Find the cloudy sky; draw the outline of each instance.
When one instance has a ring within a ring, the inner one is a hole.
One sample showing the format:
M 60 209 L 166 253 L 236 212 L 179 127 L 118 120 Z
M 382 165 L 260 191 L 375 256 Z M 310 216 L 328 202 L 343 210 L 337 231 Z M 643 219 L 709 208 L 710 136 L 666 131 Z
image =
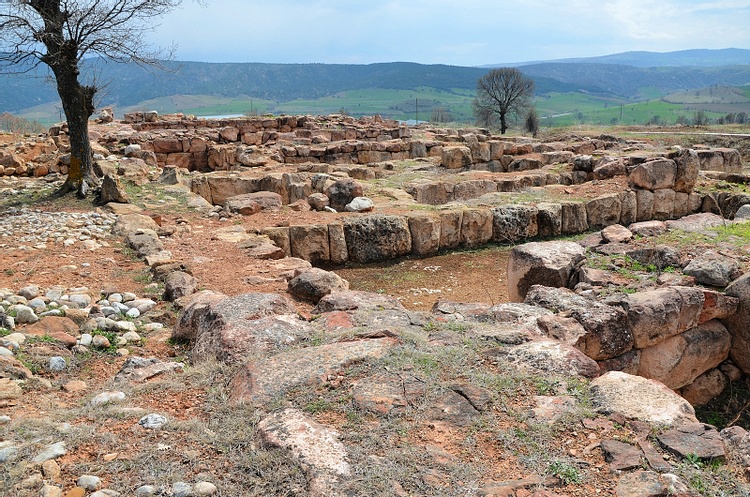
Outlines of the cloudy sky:
M 362 64 L 399 61 L 470 66 L 500 63 L 602 55 L 637 50 L 663 52 L 696 48 L 750 48 L 750 1 L 736 0 L 703 1 L 689 0 L 319 0 L 204 0 L 204 7 L 191 0 L 184 0 L 178 11 L 163 19 L 151 39 L 159 47 L 177 43 L 177 59 L 216 62 L 326 63 Z

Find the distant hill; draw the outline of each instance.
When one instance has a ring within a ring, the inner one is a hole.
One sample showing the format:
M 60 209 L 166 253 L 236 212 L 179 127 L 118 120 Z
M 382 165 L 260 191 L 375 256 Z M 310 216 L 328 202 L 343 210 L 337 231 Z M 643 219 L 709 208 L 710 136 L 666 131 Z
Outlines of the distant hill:
M 750 64 L 750 50 L 733 48 L 715 50 L 707 49 L 697 49 L 669 52 L 663 52 L 634 51 L 595 57 L 573 58 L 558 59 L 554 60 L 521 62 L 513 63 L 501 63 L 483 66 L 487 68 L 508 66 L 517 67 L 550 63 L 581 63 L 625 65 L 644 68 L 655 67 L 714 67 Z
M 583 63 L 548 63 L 520 67 L 522 71 L 533 78 L 542 77 L 553 79 L 567 84 L 601 88 L 605 92 L 629 99 L 646 99 L 641 93 L 644 89 L 655 91 L 661 95 L 716 85 L 725 86 L 741 86 L 750 84 L 750 65 L 741 65 L 717 67 L 672 67 L 642 68 L 622 65 Z
M 346 91 L 365 89 L 412 89 L 427 87 L 447 91 L 458 89 L 474 90 L 478 79 L 486 73 L 488 69 L 441 65 L 427 65 L 400 62 L 363 65 L 230 63 L 179 62 L 166 64 L 167 72 L 130 65 L 115 64 L 96 61 L 87 63 L 86 72 L 97 74 L 97 80 L 105 83 L 101 93 L 101 105 L 131 106 L 147 100 L 173 95 L 213 95 L 227 97 L 246 96 L 282 102 L 300 99 L 315 99 Z M 42 73 L 38 73 L 36 78 L 0 75 L 0 111 L 14 112 L 57 99 L 53 86 L 45 81 Z M 578 91 L 581 86 L 540 76 L 535 78 L 538 93 Z M 600 92 L 599 88 L 587 86 L 587 91 Z
M 84 63 L 83 74 L 94 74 L 101 87 L 98 106 L 112 105 L 120 111 L 127 108 L 142 108 L 171 99 L 161 109 L 180 109 L 177 101 L 185 101 L 185 96 L 195 96 L 198 102 L 188 109 L 196 113 L 229 110 L 226 100 L 243 99 L 248 101 L 237 105 L 242 109 L 252 107 L 252 99 L 265 102 L 262 108 L 275 112 L 295 113 L 336 111 L 348 105 L 352 112 L 369 112 L 392 116 L 415 115 L 409 108 L 415 97 L 401 94 L 405 91 L 423 92 L 418 97 L 433 100 L 418 104 L 422 112 L 429 112 L 430 108 L 445 107 L 450 98 L 435 95 L 440 92 L 460 97 L 460 103 L 453 99 L 450 111 L 464 119 L 471 119 L 470 102 L 478 79 L 488 72 L 488 68 L 433 65 L 399 62 L 363 65 L 165 62 L 166 71 L 112 63 L 95 58 Z M 522 65 L 519 69 L 536 82 L 536 96 L 575 95 L 598 99 L 601 105 L 614 106 L 658 98 L 671 94 L 715 86 L 740 87 L 750 84 L 750 50 L 728 49 L 724 50 L 693 50 L 669 53 L 631 52 L 595 58 L 579 59 Z M 56 89 L 40 67 L 36 73 L 20 77 L 0 74 L 0 112 L 19 113 L 34 119 L 55 120 L 60 118 Z M 378 104 L 377 93 L 384 91 L 397 100 Z M 570 109 L 561 108 L 553 113 L 580 112 L 581 103 Z M 322 101 L 325 105 L 309 105 L 313 101 Z M 356 103 L 350 96 L 357 92 Z M 219 103 L 209 104 L 210 98 Z

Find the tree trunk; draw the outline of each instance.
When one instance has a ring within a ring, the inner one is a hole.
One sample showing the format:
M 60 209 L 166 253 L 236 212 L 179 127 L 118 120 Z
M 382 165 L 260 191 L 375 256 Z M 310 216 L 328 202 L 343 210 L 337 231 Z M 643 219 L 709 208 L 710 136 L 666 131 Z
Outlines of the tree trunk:
M 501 112 L 499 116 L 500 120 L 501 135 L 505 134 L 507 129 L 506 114 Z
M 84 197 L 99 183 L 93 171 L 93 155 L 88 132 L 88 121 L 94 110 L 93 98 L 96 91 L 94 87 L 82 85 L 78 80 L 78 73 L 77 64 L 59 64 L 53 69 L 56 77 L 58 93 L 67 119 L 71 152 L 68 176 L 62 188 L 63 192 L 76 191 L 79 196 Z

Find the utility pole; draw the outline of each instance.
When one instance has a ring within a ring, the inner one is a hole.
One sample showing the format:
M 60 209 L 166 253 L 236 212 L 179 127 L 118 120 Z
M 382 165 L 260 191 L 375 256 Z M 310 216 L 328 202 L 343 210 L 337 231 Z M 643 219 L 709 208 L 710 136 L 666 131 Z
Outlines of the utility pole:
M 419 120 L 418 117 L 418 98 L 415 98 L 415 125 L 417 125 Z

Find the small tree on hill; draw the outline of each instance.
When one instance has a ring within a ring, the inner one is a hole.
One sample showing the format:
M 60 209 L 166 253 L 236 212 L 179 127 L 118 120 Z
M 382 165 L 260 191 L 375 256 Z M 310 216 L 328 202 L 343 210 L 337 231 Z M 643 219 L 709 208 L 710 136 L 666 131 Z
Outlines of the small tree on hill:
M 540 125 L 539 117 L 535 108 L 531 107 L 528 111 L 525 118 L 524 127 L 527 132 L 531 133 L 533 137 L 536 137 L 539 131 Z
M 501 133 L 505 133 L 508 127 L 508 119 L 523 115 L 531 105 L 531 101 L 534 91 L 534 81 L 524 76 L 517 68 L 501 68 L 492 70 L 477 82 L 477 96 L 473 103 L 474 115 L 480 125 L 489 126 L 499 124 Z
M 16 73 L 27 73 L 41 64 L 47 65 L 54 78 L 68 124 L 71 152 L 70 170 L 62 191 L 76 191 L 83 197 L 98 183 L 92 167 L 93 156 L 88 134 L 88 120 L 95 110 L 94 98 L 99 88 L 93 80 L 83 82 L 81 75 L 81 64 L 84 58 L 94 56 L 117 62 L 133 62 L 144 65 L 155 65 L 158 59 L 172 54 L 161 51 L 150 51 L 145 42 L 145 32 L 153 28 L 155 19 L 179 6 L 182 0 L 5 0 L 0 8 L 0 70 Z

